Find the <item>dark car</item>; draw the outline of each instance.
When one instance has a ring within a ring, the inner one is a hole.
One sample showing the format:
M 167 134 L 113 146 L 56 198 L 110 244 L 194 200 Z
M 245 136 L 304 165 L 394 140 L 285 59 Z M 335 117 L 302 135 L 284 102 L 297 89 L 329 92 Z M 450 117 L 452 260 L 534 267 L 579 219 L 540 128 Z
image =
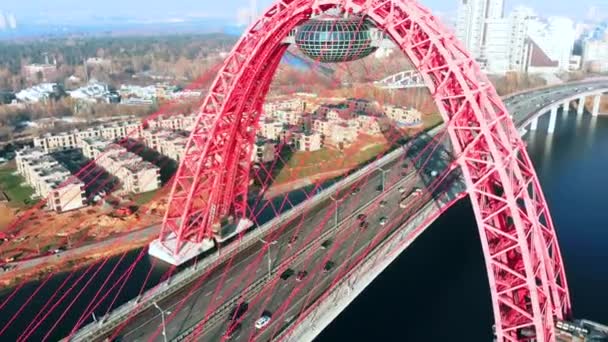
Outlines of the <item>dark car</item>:
M 367 229 L 369 226 L 369 222 L 365 221 L 361 221 L 359 225 L 359 227 L 363 229 Z
M 287 269 L 281 274 L 280 278 L 284 280 L 286 280 L 292 276 L 295 272 L 295 271 L 291 269 Z
M 323 269 L 323 273 L 328 273 L 335 265 L 335 263 L 334 262 L 330 260 L 325 263 L 325 265 Z
M 358 214 L 357 219 L 360 221 L 364 221 L 367 217 L 368 216 L 362 213 L 360 214 Z
M 232 321 L 239 319 L 248 309 L 248 303 L 246 302 L 242 302 L 238 304 L 231 310 L 229 317 L 229 320 Z
M 383 187 L 382 185 L 378 185 L 376 188 L 377 193 L 378 192 L 382 192 L 383 191 Z
M 321 245 L 322 250 L 323 249 L 327 249 L 333 242 L 331 239 L 327 239 L 329 240 L 325 240 Z

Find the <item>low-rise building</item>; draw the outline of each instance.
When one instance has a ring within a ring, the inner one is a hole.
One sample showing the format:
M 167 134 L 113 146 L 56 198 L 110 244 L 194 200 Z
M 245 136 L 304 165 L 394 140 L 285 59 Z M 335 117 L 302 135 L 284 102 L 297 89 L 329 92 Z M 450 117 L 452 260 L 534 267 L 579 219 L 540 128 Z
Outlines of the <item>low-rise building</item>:
M 260 123 L 260 127 L 259 134 L 264 137 L 271 140 L 277 140 L 282 138 L 287 128 L 285 124 L 277 121 L 268 120 Z
M 55 151 L 74 149 L 78 147 L 78 143 L 74 132 L 61 132 L 63 133 L 54 134 L 48 133 L 42 136 L 34 138 L 33 142 L 35 147 L 39 147 L 43 149 L 45 153 L 49 153 Z
M 19 101 L 25 103 L 33 103 L 42 102 L 46 101 L 59 92 L 59 85 L 55 83 L 42 83 L 26 89 L 20 91 L 15 94 L 15 98 Z
M 395 121 L 398 127 L 408 127 L 417 126 L 422 124 L 421 113 L 417 109 L 413 108 L 405 108 L 396 106 L 388 105 L 384 105 L 383 109 L 387 117 L 392 120 Z
M 364 112 L 359 112 L 356 118 L 358 125 L 359 132 L 370 135 L 380 135 L 388 126 L 387 122 L 387 118 L 384 116 L 373 115 L 369 115 Z
M 77 89 L 67 92 L 71 97 L 76 100 L 88 103 L 96 103 L 100 102 L 113 103 L 120 103 L 120 97 L 117 93 L 113 92 L 107 84 L 92 81 L 86 85 Z
M 75 130 L 71 132 L 64 132 L 56 134 L 52 134 L 48 133 L 40 137 L 34 138 L 34 146 L 43 148 L 46 153 L 63 150 L 81 148 L 81 140 L 85 138 L 100 137 L 110 140 L 118 140 L 126 137 L 137 138 L 141 136 L 143 128 L 139 121 L 124 121 L 100 125 L 83 130 Z
M 171 130 L 177 130 L 190 131 L 193 129 L 196 119 L 196 115 L 191 115 L 177 114 L 179 115 L 165 116 L 159 116 L 153 120 L 149 120 L 148 124 L 151 129 L 159 128 Z
M 321 134 L 326 137 L 330 136 L 333 132 L 333 123 L 327 119 L 315 119 L 317 120 L 313 120 L 312 128 L 313 126 L 313 131 Z
M 370 101 L 365 99 L 350 98 L 346 100 L 349 107 L 352 111 L 364 112 L 369 113 L 375 113 L 378 111 L 379 107 L 378 103 L 374 101 Z
M 253 145 L 252 152 L 252 161 L 255 163 L 266 163 L 274 161 L 276 157 L 276 153 L 277 145 L 276 141 L 271 140 L 260 137 L 258 137 Z
M 37 196 L 47 199 L 46 204 L 49 209 L 59 212 L 64 212 L 84 207 L 86 198 L 84 183 L 71 175 L 69 171 L 41 148 L 35 148 L 31 149 L 25 149 L 17 152 L 16 159 L 18 171 L 26 180 L 27 183 L 34 189 Z
M 23 66 L 23 73 L 26 78 L 29 82 L 45 82 L 52 81 L 57 75 L 57 66 L 53 64 L 31 64 Z
M 103 168 L 109 173 L 116 177 L 122 183 L 122 191 L 130 193 L 139 193 L 146 192 L 158 189 L 161 185 L 160 176 L 160 169 L 151 163 L 143 160 L 140 156 L 128 151 L 124 147 L 112 143 L 100 137 L 82 138 L 83 153 L 87 158 L 95 160 L 96 164 Z
M 188 138 L 185 131 L 174 131 L 166 129 L 156 128 L 155 129 L 145 130 L 143 133 L 143 141 L 148 147 L 167 157 L 179 162 L 185 150 Z
M 359 131 L 358 127 L 354 125 L 350 125 L 346 123 L 338 123 L 333 125 L 332 129 L 332 133 L 330 136 L 326 136 L 325 142 L 330 145 L 332 145 L 335 147 L 342 148 L 351 144 L 357 140 L 358 135 Z
M 323 147 L 323 141 L 324 141 L 323 137 L 320 133 L 314 132 L 305 132 L 300 134 L 297 140 L 297 147 L 299 151 L 313 152 L 319 150 Z

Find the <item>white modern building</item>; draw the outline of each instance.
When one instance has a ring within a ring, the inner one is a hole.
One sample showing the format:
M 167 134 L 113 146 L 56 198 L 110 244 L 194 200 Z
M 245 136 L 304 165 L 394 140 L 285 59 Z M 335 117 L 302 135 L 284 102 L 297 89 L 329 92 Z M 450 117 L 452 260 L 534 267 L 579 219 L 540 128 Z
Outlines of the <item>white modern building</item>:
M 474 58 L 483 63 L 486 59 L 485 53 L 486 43 L 488 41 L 487 30 L 488 20 L 499 19 L 503 18 L 504 8 L 504 0 L 460 0 L 458 9 L 456 27 L 456 35 L 464 44 L 468 51 L 472 54 Z
M 48 208 L 57 212 L 64 212 L 81 208 L 85 206 L 85 186 L 83 182 L 72 176 L 69 171 L 41 148 L 31 148 L 18 151 L 16 155 L 16 162 L 18 171 L 25 179 L 28 184 L 34 189 L 37 196 L 47 199 L 46 204 Z
M 554 73 L 571 69 L 571 57 L 576 35 L 576 30 L 573 21 L 564 17 L 551 17 L 546 20 L 541 20 L 532 9 L 524 6 L 517 7 L 505 18 L 503 11 L 503 0 L 461 0 L 456 27 L 457 37 L 462 40 L 465 46 L 487 71 L 491 73 L 503 73 L 509 71 L 513 71 L 537 73 Z

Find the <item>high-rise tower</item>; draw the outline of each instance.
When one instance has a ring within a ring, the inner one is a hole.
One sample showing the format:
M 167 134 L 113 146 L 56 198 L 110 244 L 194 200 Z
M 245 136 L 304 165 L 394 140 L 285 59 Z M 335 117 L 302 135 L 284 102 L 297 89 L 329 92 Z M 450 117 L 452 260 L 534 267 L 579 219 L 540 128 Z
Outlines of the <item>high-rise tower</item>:
M 502 19 L 504 14 L 504 0 L 460 0 L 459 4 L 456 27 L 456 32 L 457 36 L 465 45 L 465 46 L 477 60 L 482 61 L 486 59 L 485 54 L 485 49 L 488 33 L 488 20 Z

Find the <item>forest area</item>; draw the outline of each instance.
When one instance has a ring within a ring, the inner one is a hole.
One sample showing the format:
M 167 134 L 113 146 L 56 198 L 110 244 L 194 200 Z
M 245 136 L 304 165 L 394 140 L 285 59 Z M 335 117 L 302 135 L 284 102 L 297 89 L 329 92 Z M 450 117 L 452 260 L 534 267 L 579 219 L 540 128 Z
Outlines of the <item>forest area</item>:
M 116 84 L 128 81 L 132 83 L 136 82 L 133 76 L 150 71 L 158 75 L 166 76 L 187 83 L 221 60 L 221 53 L 229 51 L 237 39 L 232 36 L 221 34 L 182 35 L 117 37 L 82 37 L 43 39 L 23 41 L 0 41 L 0 91 L 17 91 L 31 85 L 23 74 L 22 69 L 24 65 L 49 62 L 57 65 L 56 79 L 48 81 L 62 83 L 68 77 L 73 75 L 83 80 L 86 78 L 84 63 L 88 58 L 100 58 L 110 60 L 109 65 L 88 68 L 89 77 L 111 84 Z

